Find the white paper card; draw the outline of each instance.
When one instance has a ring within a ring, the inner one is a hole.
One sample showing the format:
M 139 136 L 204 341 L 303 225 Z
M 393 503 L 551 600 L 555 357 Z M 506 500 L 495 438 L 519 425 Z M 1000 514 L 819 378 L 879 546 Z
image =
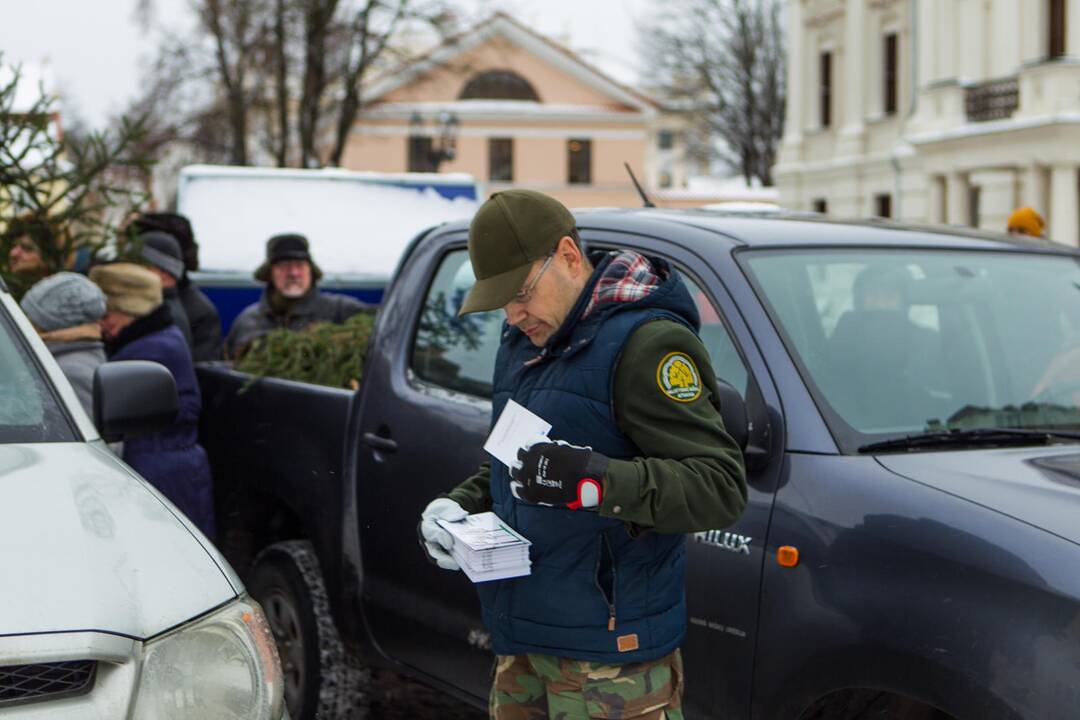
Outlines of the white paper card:
M 497 421 L 484 445 L 485 450 L 509 468 L 516 463 L 519 449 L 547 439 L 547 435 L 552 425 L 512 400 L 509 400 Z
M 451 522 L 441 519 L 437 521 L 440 526 L 450 532 L 456 543 L 460 542 L 471 550 L 478 551 L 491 550 L 509 546 L 529 546 L 531 543 L 503 521 L 492 511 L 469 515 L 461 521 Z

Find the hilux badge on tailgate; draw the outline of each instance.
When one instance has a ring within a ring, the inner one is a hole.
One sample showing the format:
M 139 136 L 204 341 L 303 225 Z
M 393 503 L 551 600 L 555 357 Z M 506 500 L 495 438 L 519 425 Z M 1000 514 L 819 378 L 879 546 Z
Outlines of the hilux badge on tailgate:
M 695 542 L 717 547 L 730 552 L 749 555 L 752 537 L 718 530 L 710 530 L 702 532 L 694 533 Z

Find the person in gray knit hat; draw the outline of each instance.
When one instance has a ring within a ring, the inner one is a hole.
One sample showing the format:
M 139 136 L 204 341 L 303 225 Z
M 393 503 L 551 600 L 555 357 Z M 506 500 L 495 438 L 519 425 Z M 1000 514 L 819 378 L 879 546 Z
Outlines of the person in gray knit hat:
M 178 294 L 183 305 L 190 325 L 193 339 L 193 354 L 195 362 L 219 360 L 223 358 L 223 340 L 220 317 L 217 308 L 189 274 L 199 269 L 198 247 L 190 221 L 183 215 L 165 212 L 147 212 L 139 215 L 133 222 L 133 227 L 139 234 L 153 230 L 163 231 L 174 237 L 179 243 L 182 253 L 185 271 L 181 275 L 177 285 Z
M 98 366 L 107 360 L 98 321 L 106 312 L 106 298 L 98 286 L 84 276 L 69 272 L 60 272 L 40 280 L 29 289 L 21 301 L 21 306 L 72 385 L 82 405 L 92 417 L 93 400 L 92 389 L 94 372 Z
M 179 294 L 178 284 L 184 274 L 184 265 L 182 251 L 178 240 L 170 234 L 160 230 L 151 230 L 139 234 L 137 240 L 141 245 L 141 258 L 144 265 L 158 276 L 161 282 L 164 303 L 168 308 L 174 323 L 181 332 L 190 350 L 194 353 L 193 335 L 188 316 Z

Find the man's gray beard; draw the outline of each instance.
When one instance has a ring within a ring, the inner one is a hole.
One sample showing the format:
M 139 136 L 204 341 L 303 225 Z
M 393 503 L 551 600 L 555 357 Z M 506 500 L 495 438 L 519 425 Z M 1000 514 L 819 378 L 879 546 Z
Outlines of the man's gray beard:
M 296 299 L 302 297 L 307 291 L 299 286 L 287 286 L 279 291 L 280 294 L 285 297 L 291 299 Z

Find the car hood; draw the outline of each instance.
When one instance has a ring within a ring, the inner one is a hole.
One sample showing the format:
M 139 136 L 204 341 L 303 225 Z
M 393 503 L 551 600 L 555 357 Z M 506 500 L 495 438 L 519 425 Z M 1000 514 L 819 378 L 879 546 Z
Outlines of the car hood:
M 43 443 L 0 447 L 0 635 L 95 630 L 144 639 L 189 620 L 237 596 L 237 592 L 215 554 L 147 483 L 103 449 L 87 443 Z
M 892 472 L 992 509 L 1076 543 L 1080 543 L 1080 447 L 1076 444 L 1034 448 L 957 451 L 879 455 L 877 461 Z

